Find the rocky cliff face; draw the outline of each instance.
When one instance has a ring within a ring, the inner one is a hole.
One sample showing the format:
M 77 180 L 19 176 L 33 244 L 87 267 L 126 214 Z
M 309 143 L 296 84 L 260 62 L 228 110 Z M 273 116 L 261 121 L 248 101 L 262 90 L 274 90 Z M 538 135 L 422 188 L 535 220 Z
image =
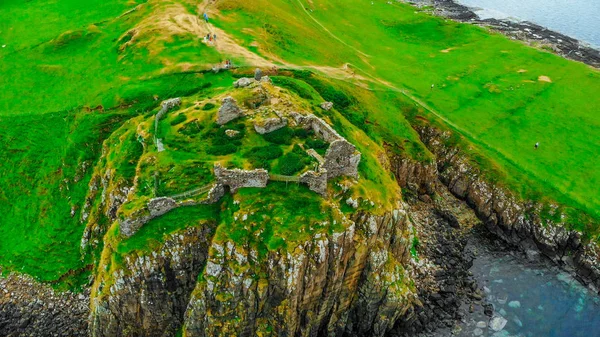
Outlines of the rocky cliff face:
M 166 240 L 161 248 L 145 254 L 137 253 L 126 255 L 118 266 L 114 260 L 110 266 L 101 266 L 108 269 L 95 283 L 91 300 L 92 310 L 90 316 L 91 336 L 173 336 L 180 328 L 190 295 L 196 283 L 197 278 L 206 260 L 209 246 L 215 226 L 208 223 L 199 227 L 189 228 L 174 234 Z
M 451 134 L 429 126 L 416 128 L 423 142 L 436 157 L 437 165 L 434 172 L 442 183 L 457 197 L 465 201 L 471 206 L 486 225 L 488 229 L 508 242 L 532 253 L 539 250 L 566 269 L 574 271 L 583 282 L 596 289 L 600 288 L 600 254 L 595 244 L 583 244 L 581 234 L 575 231 L 567 231 L 565 223 L 555 223 L 540 216 L 543 205 L 533 202 L 521 201 L 506 189 L 484 179 L 481 171 L 471 163 L 466 155 L 458 148 L 446 145 Z M 412 187 L 425 192 L 432 179 L 432 169 L 426 165 L 420 168 L 409 161 L 396 159 L 391 162 L 400 183 L 407 187 Z
M 107 273 L 96 283 L 92 296 L 91 331 L 93 336 L 113 336 L 136 335 L 156 336 L 173 335 L 182 327 L 185 336 L 253 336 L 257 335 L 304 336 L 383 336 L 412 305 L 416 298 L 412 277 L 410 247 L 412 226 L 406 213 L 401 208 L 378 216 L 360 212 L 348 219 L 344 231 L 315 234 L 312 239 L 291 247 L 265 251 L 249 242 L 218 241 L 213 237 L 211 228 L 191 228 L 172 236 L 160 249 L 146 255 L 128 255 L 120 266 L 110 266 Z

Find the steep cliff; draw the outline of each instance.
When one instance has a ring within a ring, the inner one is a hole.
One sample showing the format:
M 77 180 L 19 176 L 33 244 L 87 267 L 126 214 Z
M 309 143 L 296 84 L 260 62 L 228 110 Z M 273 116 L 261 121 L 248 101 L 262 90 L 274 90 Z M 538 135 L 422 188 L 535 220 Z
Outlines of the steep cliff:
M 510 243 L 532 253 L 540 251 L 567 270 L 573 271 L 584 283 L 595 289 L 600 289 L 600 255 L 598 247 L 594 241 L 586 240 L 580 232 L 566 229 L 572 227 L 557 207 L 539 202 L 522 200 L 507 188 L 489 181 L 478 166 L 474 164 L 466 153 L 450 142 L 451 134 L 429 125 L 419 125 L 416 129 L 425 145 L 436 156 L 436 166 L 416 163 L 399 157 L 392 159 L 392 165 L 400 183 L 422 194 L 432 182 L 438 180 L 445 185 L 454 196 L 467 202 L 476 212 L 488 229 Z
M 247 219 L 248 226 L 254 226 L 250 236 L 239 238 L 228 237 L 224 232 L 236 224 L 222 222 L 217 229 L 210 223 L 172 233 L 160 248 L 144 253 L 119 254 L 105 247 L 107 263 L 92 292 L 91 332 L 93 336 L 118 336 L 137 335 L 156 336 L 173 335 L 181 328 L 185 336 L 249 336 L 260 335 L 335 336 L 350 335 L 383 336 L 414 303 L 416 290 L 412 280 L 410 246 L 413 231 L 411 222 L 400 204 L 397 209 L 375 215 L 361 211 L 347 219 L 340 212 L 338 220 L 329 221 L 303 239 L 271 250 L 264 241 L 252 239 L 263 234 L 264 227 Z

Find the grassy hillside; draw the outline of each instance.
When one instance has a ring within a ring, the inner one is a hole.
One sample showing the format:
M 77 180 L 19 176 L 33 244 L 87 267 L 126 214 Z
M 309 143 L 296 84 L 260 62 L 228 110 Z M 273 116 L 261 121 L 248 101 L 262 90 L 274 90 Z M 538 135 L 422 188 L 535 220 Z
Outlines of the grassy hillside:
M 237 37 L 239 42 L 267 57 L 275 55 L 286 63 L 340 67 L 348 63 L 350 77 L 364 77 L 384 90 L 404 92 L 412 102 L 425 107 L 423 114 L 442 121 L 449 127 L 460 133 L 498 164 L 501 171 L 505 171 L 511 186 L 526 197 L 545 194 L 560 202 L 572 205 L 600 217 L 600 195 L 595 187 L 600 183 L 600 138 L 594 136 L 600 127 L 600 98 L 596 94 L 600 88 L 600 72 L 585 65 L 566 60 L 552 54 L 531 48 L 480 28 L 433 17 L 401 3 L 389 4 L 385 1 L 344 1 L 340 0 L 288 1 L 257 1 L 252 3 L 234 0 L 218 1 L 213 9 L 221 13 L 215 24 Z M 513 175 L 520 176 L 523 171 L 533 184 L 509 178 Z M 533 144 L 540 142 L 540 150 L 534 151 Z

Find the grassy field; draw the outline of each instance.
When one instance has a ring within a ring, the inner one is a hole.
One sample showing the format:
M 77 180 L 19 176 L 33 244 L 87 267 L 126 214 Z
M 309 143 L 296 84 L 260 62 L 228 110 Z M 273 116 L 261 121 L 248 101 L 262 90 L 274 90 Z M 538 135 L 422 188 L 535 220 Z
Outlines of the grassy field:
M 276 55 L 287 63 L 339 67 L 347 63 L 355 77 L 362 77 L 375 83 L 383 90 L 406 93 L 414 103 L 421 103 L 432 110 L 422 114 L 439 120 L 465 137 L 504 172 L 506 183 L 526 197 L 544 194 L 560 202 L 588 212 L 596 217 L 600 217 L 600 193 L 596 190 L 600 180 L 600 139 L 597 135 L 600 128 L 600 118 L 597 112 L 600 107 L 600 72 L 582 64 L 566 60 L 544 51 L 534 49 L 481 28 L 433 17 L 407 5 L 382 1 L 344 1 L 340 0 L 296 1 L 259 1 L 251 3 L 234 0 L 219 1 L 215 7 L 222 13 L 216 24 L 237 37 L 239 42 L 265 56 Z M 393 116 L 378 117 L 382 128 L 394 128 Z M 511 175 L 521 177 L 523 171 L 528 180 L 512 179 Z M 540 141 L 540 148 L 534 152 L 533 144 Z

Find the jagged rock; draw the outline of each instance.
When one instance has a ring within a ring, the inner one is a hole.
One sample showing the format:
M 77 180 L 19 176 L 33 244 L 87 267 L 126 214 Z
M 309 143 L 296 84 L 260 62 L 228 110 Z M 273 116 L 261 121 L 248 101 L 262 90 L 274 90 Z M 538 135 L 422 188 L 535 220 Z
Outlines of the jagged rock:
M 304 173 L 300 176 L 300 182 L 308 185 L 309 189 L 318 193 L 324 196 L 327 194 L 327 174 L 326 170 L 319 170 L 319 172 L 312 171 L 308 171 Z
M 337 140 L 331 143 L 327 151 L 324 159 L 325 159 L 324 169 L 327 171 L 328 179 L 334 178 L 341 175 L 351 176 L 357 178 L 358 176 L 358 166 L 361 156 L 360 152 L 356 151 L 356 147 L 343 139 L 341 140 Z
M 232 193 L 235 193 L 239 188 L 246 187 L 266 187 L 269 179 L 269 175 L 268 171 L 261 169 L 252 170 L 250 171 L 238 169 L 229 170 L 224 168 L 217 162 L 214 167 L 214 173 L 219 184 L 229 187 Z
M 248 78 L 244 77 L 239 79 L 235 82 L 234 83 L 234 87 L 237 88 L 243 88 L 255 83 L 256 81 L 256 80 L 252 78 Z
M 232 138 L 235 137 L 240 134 L 240 131 L 228 129 L 228 130 L 225 131 L 225 133 L 228 137 Z
M 574 269 L 583 282 L 594 289 L 600 288 L 600 255 L 596 244 L 582 245 L 581 240 L 581 233 L 565 229 L 573 226 L 567 223 L 555 223 L 551 221 L 542 219 L 540 214 L 545 205 L 539 203 L 520 201 L 507 189 L 485 180 L 482 173 L 459 148 L 447 145 L 452 135 L 448 132 L 443 132 L 436 128 L 428 126 L 416 128 L 422 141 L 436 157 L 440 180 L 455 196 L 464 200 L 476 211 L 491 232 L 497 235 L 507 242 L 520 247 L 524 251 L 536 249 L 560 265 L 566 264 L 564 268 L 569 269 Z M 535 258 L 534 254 L 529 253 L 530 257 Z M 563 259 L 564 255 L 572 258 Z
M 407 266 L 410 258 L 407 241 L 400 240 L 409 230 L 409 221 L 404 211 L 398 210 L 379 216 L 374 216 L 364 213 L 356 214 L 348 221 L 353 221 L 343 231 L 330 234 L 317 233 L 296 248 L 269 251 L 259 260 L 257 247 L 248 242 L 213 242 L 203 275 L 192 294 L 185 317 L 184 334 L 191 336 L 238 335 L 249 336 L 317 336 L 321 330 L 327 336 L 384 336 L 416 300 L 409 285 L 410 276 L 402 266 Z
M 207 222 L 195 227 L 184 229 L 171 235 L 160 248 L 150 252 L 126 255 L 120 265 L 100 276 L 95 287 L 100 290 L 95 292 L 90 320 L 90 331 L 92 336 L 100 337 L 107 336 L 174 336 L 183 323 L 184 314 L 188 304 L 190 294 L 195 286 L 198 274 L 204 265 L 215 226 L 213 222 Z
M 320 104 L 320 106 L 323 110 L 328 111 L 332 109 L 333 107 L 333 103 L 331 102 L 324 102 Z
M 358 200 L 356 200 L 350 197 L 346 200 L 346 204 L 347 204 L 355 209 L 358 208 Z
M 221 108 L 219 110 L 217 116 L 217 122 L 219 125 L 223 125 L 229 122 L 242 116 L 243 114 L 242 110 L 239 107 L 236 100 L 230 96 L 223 99 Z
M 262 76 L 262 77 L 260 81 L 262 83 L 272 83 L 272 81 L 270 77 L 266 75 Z
M 266 134 L 275 131 L 284 127 L 288 124 L 287 118 L 268 118 L 255 123 L 254 127 L 257 133 L 262 134 Z

